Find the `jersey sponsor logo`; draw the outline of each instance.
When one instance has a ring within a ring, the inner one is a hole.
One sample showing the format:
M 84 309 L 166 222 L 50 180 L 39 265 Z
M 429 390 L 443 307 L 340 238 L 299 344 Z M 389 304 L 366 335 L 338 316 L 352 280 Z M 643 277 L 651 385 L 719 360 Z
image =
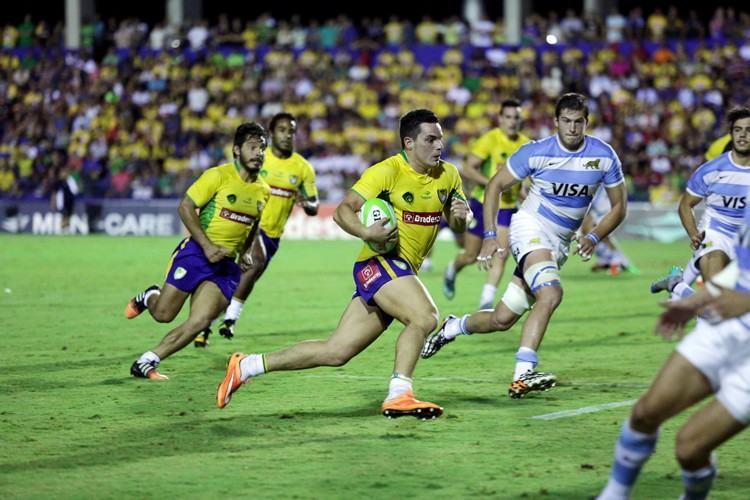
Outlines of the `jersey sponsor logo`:
M 441 212 L 420 212 L 402 211 L 402 219 L 404 223 L 417 225 L 430 226 L 439 224 L 441 217 Z
M 585 163 L 584 166 L 585 169 L 600 169 L 599 165 L 600 163 L 600 159 L 594 159 L 596 160 L 591 160 Z
M 422 192 L 421 197 L 421 198 L 427 200 L 431 199 L 432 195 L 432 193 L 428 191 Z
M 448 193 L 447 189 L 438 189 L 437 193 L 440 201 L 443 205 L 445 203 L 448 197 Z
M 296 185 L 298 183 L 299 177 L 296 175 L 289 175 L 289 181 L 292 185 Z
M 724 207 L 727 208 L 744 209 L 746 206 L 746 198 L 744 197 L 722 196 L 722 202 Z
M 564 184 L 552 183 L 553 193 L 558 196 L 591 196 L 591 193 L 589 191 L 590 187 L 589 185 L 571 184 Z
M 187 272 L 186 268 L 181 267 L 177 267 L 174 272 L 173 276 L 175 280 L 179 280 L 186 276 Z
M 378 266 L 374 262 L 370 262 L 362 268 L 357 272 L 357 279 L 366 291 L 371 284 L 382 276 L 382 274 Z
M 267 177 L 268 173 L 269 172 L 265 169 L 263 169 L 260 171 L 260 175 L 263 177 Z
M 235 203 L 237 199 L 236 195 L 232 194 L 227 195 L 227 199 L 230 204 L 234 204 Z
M 271 186 L 271 195 L 286 198 L 291 198 L 295 196 L 296 192 L 295 190 L 288 189 L 276 186 Z
M 255 218 L 247 214 L 237 212 L 230 210 L 226 208 L 222 208 L 219 214 L 220 217 L 231 221 L 236 222 L 247 225 L 251 225 L 255 222 Z
M 414 195 L 410 192 L 405 192 L 402 196 L 402 197 L 408 204 L 412 204 L 414 199 Z

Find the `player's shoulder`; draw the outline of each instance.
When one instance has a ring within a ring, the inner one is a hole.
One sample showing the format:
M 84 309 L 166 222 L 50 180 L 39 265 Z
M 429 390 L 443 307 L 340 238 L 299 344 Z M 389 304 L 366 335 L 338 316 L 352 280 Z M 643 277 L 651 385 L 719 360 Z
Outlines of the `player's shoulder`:
M 729 170 L 733 169 L 733 165 L 729 157 L 729 152 L 721 154 L 710 160 L 702 164 L 695 170 L 694 174 L 704 175 L 711 172 L 722 170 Z
M 587 154 L 591 155 L 602 156 L 615 157 L 617 156 L 615 151 L 610 144 L 598 137 L 590 135 L 585 135 Z
M 370 166 L 367 170 L 372 174 L 387 175 L 391 175 L 396 173 L 403 168 L 408 166 L 408 162 L 403 157 L 403 152 L 386 158 Z
M 553 150 L 558 147 L 556 136 L 552 135 L 538 140 L 530 140 L 517 149 L 517 153 L 524 154 L 533 154 Z
M 301 165 L 299 166 L 313 168 L 312 164 L 303 156 L 297 152 L 296 151 L 292 153 L 292 158 L 296 164 Z
M 460 171 L 456 165 L 448 161 L 444 160 L 440 160 L 439 164 L 439 168 L 449 176 L 452 177 L 460 177 Z

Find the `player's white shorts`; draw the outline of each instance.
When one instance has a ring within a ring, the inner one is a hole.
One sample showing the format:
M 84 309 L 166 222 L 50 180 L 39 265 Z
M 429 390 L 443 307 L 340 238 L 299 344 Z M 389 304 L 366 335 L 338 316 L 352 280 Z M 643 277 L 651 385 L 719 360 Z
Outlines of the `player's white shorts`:
M 735 237 L 706 227 L 705 232 L 705 236 L 701 245 L 693 254 L 693 259 L 696 260 L 709 253 L 719 250 L 725 253 L 729 258 L 729 260 L 733 260 L 736 258 L 735 247 Z
M 677 351 L 706 376 L 710 382 L 717 398 L 733 417 L 745 424 L 750 423 L 750 316 L 746 314 L 743 318 L 727 320 L 717 324 L 711 324 L 707 321 L 699 321 L 698 326 L 677 345 Z
M 567 259 L 571 241 L 574 233 L 568 230 L 561 230 L 557 231 L 551 227 L 540 222 L 539 216 L 533 216 L 520 209 L 511 219 L 510 230 L 510 249 L 517 263 L 525 255 L 534 250 L 543 249 L 550 249 L 560 269 Z

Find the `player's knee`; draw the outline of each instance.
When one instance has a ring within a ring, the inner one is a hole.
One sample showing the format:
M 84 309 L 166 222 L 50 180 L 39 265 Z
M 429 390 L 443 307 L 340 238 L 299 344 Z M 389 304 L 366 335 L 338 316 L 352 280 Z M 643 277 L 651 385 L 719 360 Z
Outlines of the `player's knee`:
M 677 461 L 679 462 L 683 469 L 690 470 L 694 470 L 705 466 L 710 460 L 710 454 L 711 450 L 705 449 L 697 439 L 695 435 L 693 435 L 683 427 L 678 433 L 676 439 L 675 453 Z
M 640 432 L 649 433 L 656 432 L 662 422 L 662 418 L 660 415 L 656 406 L 650 402 L 650 399 L 647 395 L 638 400 L 631 413 L 630 420 L 630 424 L 633 429 Z
M 358 353 L 346 346 L 332 346 L 326 354 L 321 364 L 326 366 L 337 367 L 343 366 L 355 356 Z
M 174 311 L 170 308 L 162 307 L 156 306 L 158 307 L 150 308 L 149 310 L 154 320 L 160 323 L 168 323 L 172 321 L 176 317 L 177 311 Z
M 545 307 L 551 310 L 556 309 L 562 301 L 563 295 L 563 290 L 561 286 L 557 285 L 550 285 L 542 288 L 537 292 L 536 299 L 537 307 Z

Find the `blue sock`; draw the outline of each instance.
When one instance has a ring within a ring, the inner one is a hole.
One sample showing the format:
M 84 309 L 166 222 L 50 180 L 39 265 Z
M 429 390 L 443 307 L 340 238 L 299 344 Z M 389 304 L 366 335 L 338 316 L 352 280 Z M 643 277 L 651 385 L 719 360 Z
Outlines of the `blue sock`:
M 655 450 L 658 437 L 658 433 L 650 435 L 633 430 L 630 426 L 629 420 L 625 420 L 615 448 L 615 457 L 609 481 L 607 485 L 601 494 L 599 498 L 627 498 L 638 476 L 642 467 Z
M 694 471 L 682 470 L 682 478 L 684 486 L 684 493 L 682 498 L 686 500 L 703 500 L 707 498 L 717 471 L 713 465 L 710 465 Z

